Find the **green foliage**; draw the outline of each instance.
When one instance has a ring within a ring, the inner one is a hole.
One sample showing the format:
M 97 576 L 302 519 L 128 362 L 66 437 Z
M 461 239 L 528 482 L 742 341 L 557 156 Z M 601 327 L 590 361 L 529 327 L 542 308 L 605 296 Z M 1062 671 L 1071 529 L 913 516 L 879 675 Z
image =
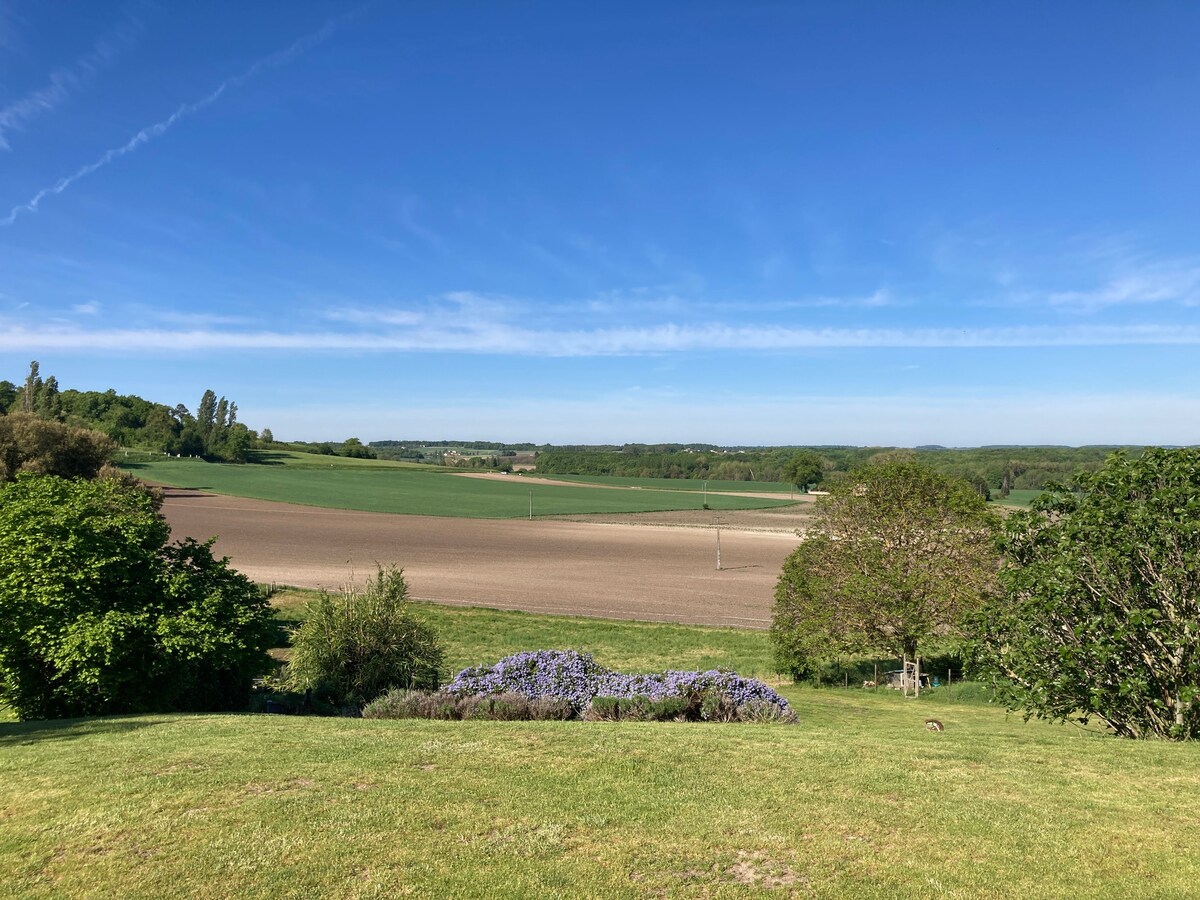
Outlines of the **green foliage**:
M 102 434 L 93 431 L 72 427 L 22 412 L 0 417 L 0 482 L 13 480 L 21 473 L 87 478 L 96 477 L 114 449 L 112 442 Z
M 802 450 L 793 455 L 785 464 L 783 468 L 783 474 L 791 484 L 795 484 L 801 491 L 807 491 L 810 486 L 821 482 L 823 475 L 823 460 L 819 455 L 810 450 Z
M 1097 470 L 1114 447 L 999 447 L 961 448 L 925 447 L 913 449 L 866 447 L 823 446 L 799 449 L 800 453 L 814 455 L 821 460 L 823 481 L 836 480 L 864 464 L 880 464 L 890 462 L 919 462 L 938 473 L 968 481 L 986 499 L 993 490 L 1006 497 L 1011 490 L 1040 490 L 1053 481 L 1069 479 L 1076 470 Z M 619 451 L 610 447 L 580 448 L 545 448 L 536 461 L 539 474 L 703 479 L 754 480 L 798 483 L 788 475 L 787 467 L 798 448 L 748 448 L 724 451 L 705 445 L 662 445 L 654 447 L 628 445 Z
M 976 605 L 992 585 L 998 564 L 992 542 L 996 521 L 983 500 L 968 484 L 936 473 L 914 462 L 897 461 L 865 466 L 832 487 L 830 495 L 817 501 L 815 527 L 786 561 L 777 586 L 771 633 L 779 666 L 799 677 L 807 677 L 821 660 L 873 651 L 913 657 L 931 640 L 955 634 L 965 612 Z
M 1004 540 L 1007 562 L 1002 574 L 1003 593 L 976 618 L 973 644 L 977 670 L 992 677 L 1008 706 L 1054 720 L 1101 720 L 1118 736 L 1184 739 L 1200 737 L 1200 449 L 1153 450 L 1136 459 L 1115 453 L 1099 472 L 1079 474 L 1074 487 L 1057 486 L 1005 523 Z
M 402 569 L 381 566 L 360 592 L 347 588 L 336 594 L 321 592 L 308 606 L 303 623 L 293 636 L 293 652 L 286 671 L 286 680 L 294 690 L 308 690 L 341 706 L 361 706 L 393 688 L 430 688 L 438 686 L 445 659 L 435 631 L 411 612 Z
M 107 479 L 87 481 L 25 475 L 0 488 L 0 701 L 24 719 L 156 710 L 235 709 L 245 706 L 252 679 L 269 668 L 270 609 L 251 582 L 212 556 L 209 545 L 188 541 L 168 547 L 169 529 L 151 493 Z

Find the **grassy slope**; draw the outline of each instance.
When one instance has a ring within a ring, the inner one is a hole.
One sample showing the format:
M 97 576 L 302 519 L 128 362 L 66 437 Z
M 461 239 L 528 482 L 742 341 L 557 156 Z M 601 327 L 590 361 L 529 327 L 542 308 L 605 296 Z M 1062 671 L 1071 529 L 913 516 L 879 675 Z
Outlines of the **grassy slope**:
M 529 515 L 529 491 L 533 490 L 534 515 L 634 512 L 700 508 L 700 499 L 691 493 L 671 491 L 622 491 L 546 484 L 516 476 L 496 476 L 484 479 L 460 477 L 440 469 L 381 461 L 350 460 L 302 454 L 287 454 L 291 459 L 275 465 L 228 465 L 185 459 L 118 460 L 122 466 L 143 479 L 180 487 L 200 488 L 224 494 L 323 507 L 407 514 L 483 518 L 519 518 Z M 714 509 L 742 509 L 784 505 L 789 501 L 709 495 L 709 505 Z
M 1200 878 L 1200 825 L 1192 802 L 1200 789 L 1200 747 L 1116 741 L 1070 728 L 1027 723 L 984 704 L 947 704 L 942 694 L 914 703 L 892 693 L 786 688 L 803 721 L 798 727 L 649 724 L 391 722 L 238 716 L 156 716 L 0 726 L 0 896 L 336 896 L 532 897 L 757 896 L 767 890 L 855 897 L 1187 896 Z M 614 667 L 650 669 L 697 664 L 704 646 L 714 662 L 752 662 L 765 647 L 761 633 L 569 619 L 481 610 L 425 609 L 437 618 L 455 662 L 491 660 L 517 647 L 579 645 Z M 947 725 L 944 734 L 927 733 L 921 721 L 932 712 Z M 284 594 L 285 614 L 301 596 Z
M 590 653 L 602 664 L 620 671 L 649 671 L 667 667 L 682 669 L 705 669 L 723 666 L 747 675 L 775 678 L 771 650 L 766 632 L 743 629 L 693 626 L 550 615 L 467 607 L 455 607 L 419 602 L 411 605 L 437 629 L 445 647 L 447 668 L 451 673 L 472 665 L 489 664 L 510 653 L 532 649 L 575 649 Z M 272 598 L 284 621 L 297 622 L 303 619 L 303 606 L 316 592 L 288 589 Z
M 399 722 L 258 717 L 154 717 L 0 727 L 0 869 L 7 874 L 0 891 L 15 896 L 344 896 L 530 897 L 757 896 L 766 885 L 836 896 L 1187 896 L 1200 878 L 1200 827 L 1191 802 L 1200 788 L 1200 748 L 1108 740 L 1061 728 L 1019 724 L 984 706 L 946 709 L 944 735 L 924 731 L 919 710 L 893 696 L 792 691 L 804 723 L 798 727 Z

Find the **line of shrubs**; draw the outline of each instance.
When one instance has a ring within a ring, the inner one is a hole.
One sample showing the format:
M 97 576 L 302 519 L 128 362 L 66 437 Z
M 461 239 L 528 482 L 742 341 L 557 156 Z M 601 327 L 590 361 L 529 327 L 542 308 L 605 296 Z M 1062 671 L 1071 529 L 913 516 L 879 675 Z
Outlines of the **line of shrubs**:
M 765 701 L 755 701 L 735 706 L 726 696 L 716 693 L 694 697 L 672 697 L 655 700 L 648 696 L 615 697 L 597 696 L 579 713 L 566 701 L 553 698 L 530 698 L 511 692 L 488 696 L 455 696 L 445 691 L 429 691 L 398 689 L 388 692 L 363 708 L 361 717 L 372 719 L 406 719 L 518 721 L 547 721 L 577 719 L 593 722 L 674 722 L 703 721 L 789 724 L 797 721 L 794 712 Z

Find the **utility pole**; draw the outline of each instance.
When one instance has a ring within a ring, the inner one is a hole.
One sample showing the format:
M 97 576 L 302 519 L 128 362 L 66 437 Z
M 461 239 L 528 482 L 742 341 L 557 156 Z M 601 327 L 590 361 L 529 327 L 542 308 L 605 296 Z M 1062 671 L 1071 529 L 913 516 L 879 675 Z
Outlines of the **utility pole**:
M 716 528 L 716 568 L 718 571 L 722 570 L 721 557 L 720 530 L 721 521 L 720 517 L 715 517 L 714 521 Z

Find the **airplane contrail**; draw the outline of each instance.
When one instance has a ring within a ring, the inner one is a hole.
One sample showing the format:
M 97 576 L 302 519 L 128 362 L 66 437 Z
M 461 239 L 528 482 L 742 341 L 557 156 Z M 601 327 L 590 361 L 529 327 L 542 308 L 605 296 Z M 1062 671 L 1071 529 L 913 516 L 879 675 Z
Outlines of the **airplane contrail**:
M 43 188 L 27 202 L 14 207 L 6 217 L 0 220 L 0 225 L 11 226 L 22 213 L 35 213 L 42 201 L 49 196 L 61 194 L 78 181 L 166 132 L 179 121 L 213 104 L 229 89 L 240 86 L 264 69 L 284 65 L 329 37 L 344 16 L 327 21 L 320 29 L 297 40 L 288 47 L 257 61 L 242 73 L 225 79 L 211 92 L 199 100 L 182 105 L 166 119 L 142 129 L 123 145 L 109 150 L 96 160 L 82 167 L 72 174 L 61 179 L 51 187 Z

